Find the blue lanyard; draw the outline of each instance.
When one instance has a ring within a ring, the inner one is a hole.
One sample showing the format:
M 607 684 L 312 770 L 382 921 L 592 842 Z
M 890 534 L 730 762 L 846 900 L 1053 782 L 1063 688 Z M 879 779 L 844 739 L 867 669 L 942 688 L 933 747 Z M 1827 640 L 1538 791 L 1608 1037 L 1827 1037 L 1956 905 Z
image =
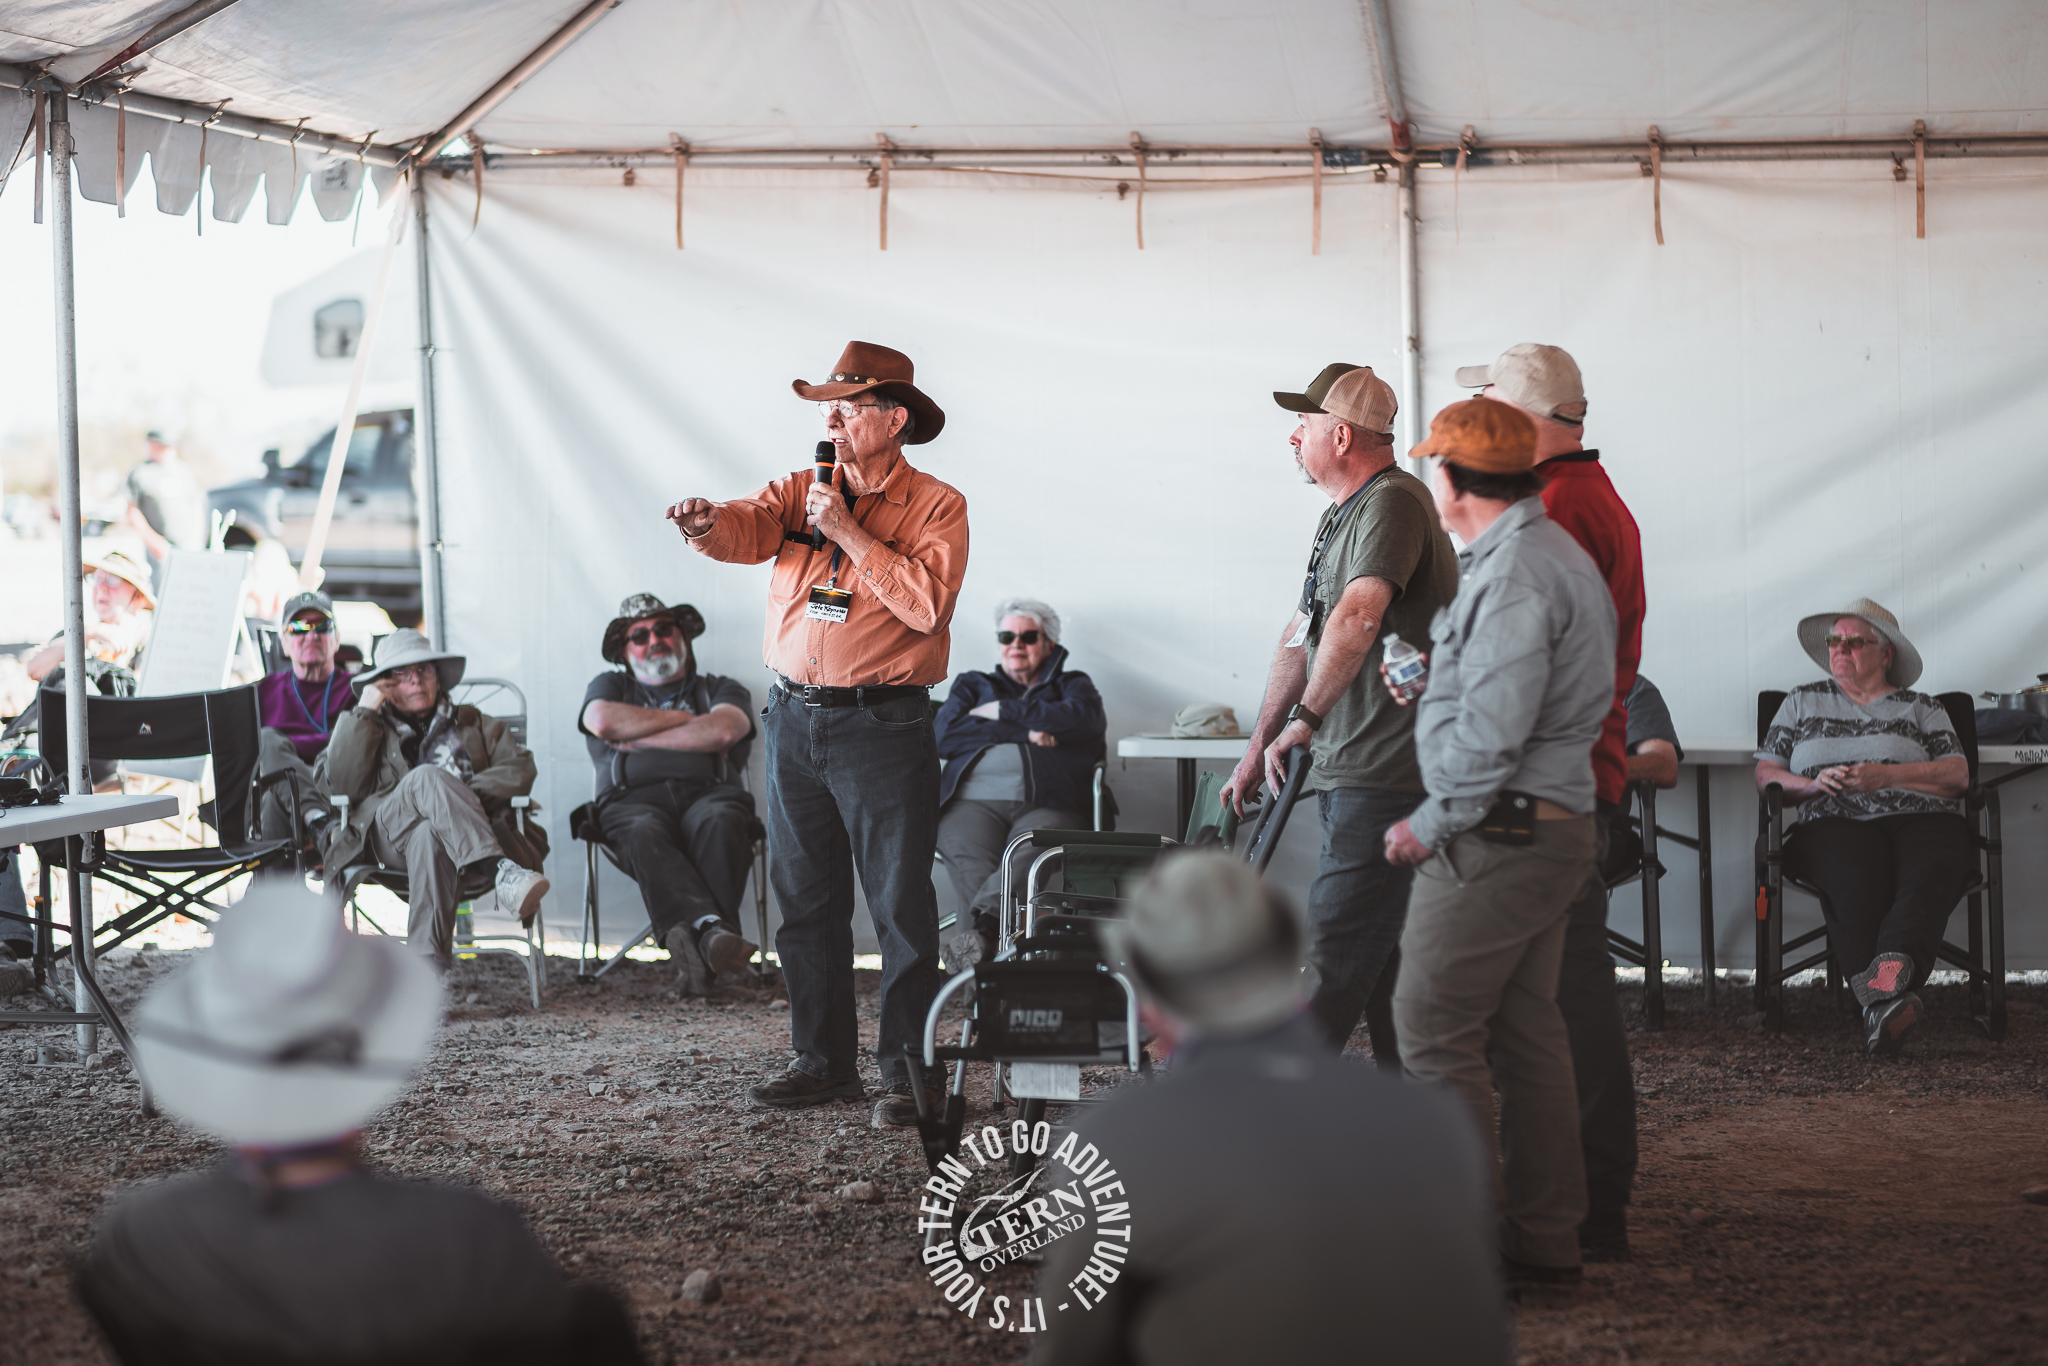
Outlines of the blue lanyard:
M 317 719 L 310 712 L 298 687 L 298 678 L 294 675 L 289 680 L 288 689 L 317 735 L 326 735 L 330 734 L 329 709 L 332 688 L 340 669 L 332 666 L 323 691 L 320 715 Z
M 1315 582 L 1326 545 L 1334 538 L 1343 525 L 1353 507 L 1380 476 L 1393 467 L 1389 465 L 1368 478 L 1338 509 L 1330 524 L 1314 544 L 1305 579 L 1300 610 L 1306 611 L 1314 593 Z

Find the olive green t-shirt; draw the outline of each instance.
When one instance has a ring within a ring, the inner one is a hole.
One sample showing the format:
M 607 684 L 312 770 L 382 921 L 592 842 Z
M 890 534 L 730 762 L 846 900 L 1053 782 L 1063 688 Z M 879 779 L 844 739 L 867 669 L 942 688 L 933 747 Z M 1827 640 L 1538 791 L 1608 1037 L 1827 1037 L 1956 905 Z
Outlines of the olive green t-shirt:
M 1414 708 L 1396 705 L 1379 677 L 1383 638 L 1391 632 L 1426 652 L 1433 649 L 1428 627 L 1437 611 L 1449 604 L 1457 592 L 1458 570 L 1455 550 L 1440 523 L 1428 486 L 1399 468 L 1389 468 L 1364 491 L 1324 550 L 1313 591 L 1326 622 L 1346 587 L 1358 577 L 1373 576 L 1391 583 L 1398 590 L 1356 678 L 1325 718 L 1312 743 L 1311 789 L 1373 787 L 1421 794 L 1424 790 L 1413 744 Z M 1317 526 L 1318 538 L 1342 508 L 1334 504 Z M 1315 641 L 1307 644 L 1309 669 L 1314 670 Z

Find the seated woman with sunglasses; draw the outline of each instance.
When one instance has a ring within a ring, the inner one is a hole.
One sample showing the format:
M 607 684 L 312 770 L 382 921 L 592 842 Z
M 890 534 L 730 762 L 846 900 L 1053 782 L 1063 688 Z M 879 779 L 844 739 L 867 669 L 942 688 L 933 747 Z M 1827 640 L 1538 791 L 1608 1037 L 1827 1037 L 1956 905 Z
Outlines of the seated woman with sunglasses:
M 1909 689 L 1923 671 L 1920 656 L 1889 611 L 1865 598 L 1840 611 L 1809 616 L 1798 624 L 1800 644 L 1833 676 L 1789 692 L 1756 754 L 1759 791 L 1777 782 L 1799 815 L 1785 846 L 1785 872 L 1827 894 L 1830 949 L 1863 1010 L 1865 1046 L 1873 1054 L 1894 1054 L 1925 1014 L 1916 992 L 1931 972 L 1942 931 L 1974 867 L 1975 854 L 1961 799 L 1968 786 L 1968 763 L 1947 712 L 1936 698 Z
M 1030 599 L 1011 599 L 995 609 L 1000 659 L 996 670 L 958 674 L 934 723 L 942 770 L 937 844 L 964 909 L 946 943 L 946 960 L 955 971 L 973 965 L 994 949 L 1000 894 L 1000 858 L 1008 841 L 1027 829 L 1091 829 L 1090 773 L 1105 753 L 1106 718 L 1098 691 L 1086 673 L 1065 670 L 1067 651 L 1058 644 L 1060 619 L 1050 606 Z
M 263 678 L 257 685 L 260 723 L 258 770 L 263 775 L 289 770 L 297 780 L 275 783 L 263 789 L 259 810 L 260 830 L 264 838 L 281 839 L 293 836 L 292 803 L 295 797 L 300 807 L 301 829 L 314 836 L 332 813 L 315 781 L 313 765 L 327 745 L 336 720 L 354 704 L 348 676 L 335 664 L 339 639 L 332 601 L 324 592 L 306 591 L 289 598 L 281 609 L 283 645 L 291 667 Z

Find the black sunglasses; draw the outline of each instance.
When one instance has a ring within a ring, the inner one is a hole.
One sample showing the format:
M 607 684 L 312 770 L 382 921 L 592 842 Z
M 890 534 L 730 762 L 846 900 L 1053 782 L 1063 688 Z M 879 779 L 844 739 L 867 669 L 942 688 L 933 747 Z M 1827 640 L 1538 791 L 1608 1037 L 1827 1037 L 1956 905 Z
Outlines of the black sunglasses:
M 679 627 L 673 621 L 661 621 L 651 627 L 640 627 L 628 633 L 627 640 L 635 646 L 646 646 L 652 638 L 670 639 L 681 634 Z
M 1028 646 L 1038 644 L 1042 633 L 1036 629 L 1019 632 L 1004 630 L 996 632 L 996 638 L 999 644 L 1007 646 L 1015 642 Z

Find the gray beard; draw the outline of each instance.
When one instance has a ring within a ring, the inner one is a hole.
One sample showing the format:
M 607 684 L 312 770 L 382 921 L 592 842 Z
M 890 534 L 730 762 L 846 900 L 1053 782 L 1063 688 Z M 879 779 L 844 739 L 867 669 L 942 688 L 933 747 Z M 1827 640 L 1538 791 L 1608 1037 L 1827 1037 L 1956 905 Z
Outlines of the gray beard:
M 644 685 L 655 686 L 671 681 L 682 672 L 682 659 L 673 653 L 644 660 L 629 660 L 629 667 L 635 678 Z

